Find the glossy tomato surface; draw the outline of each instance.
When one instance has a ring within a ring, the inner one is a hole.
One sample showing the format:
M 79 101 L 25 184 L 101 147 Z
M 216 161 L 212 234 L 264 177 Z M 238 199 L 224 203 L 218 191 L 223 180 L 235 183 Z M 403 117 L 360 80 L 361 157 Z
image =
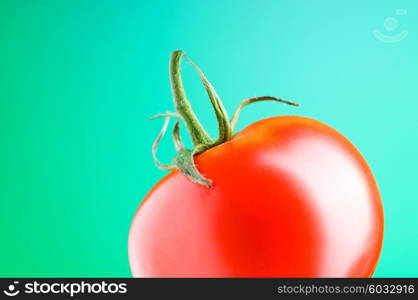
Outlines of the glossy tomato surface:
M 283 116 L 261 120 L 241 131 L 230 141 L 212 149 L 194 158 L 201 173 L 213 180 L 213 188 L 208 188 L 192 182 L 178 171 L 172 172 L 161 180 L 148 194 L 138 209 L 131 226 L 129 237 L 129 257 L 132 274 L 136 277 L 368 277 L 373 274 L 380 254 L 383 236 L 383 209 L 377 185 L 365 160 L 354 146 L 338 132 L 325 124 L 307 118 L 291 116 Z

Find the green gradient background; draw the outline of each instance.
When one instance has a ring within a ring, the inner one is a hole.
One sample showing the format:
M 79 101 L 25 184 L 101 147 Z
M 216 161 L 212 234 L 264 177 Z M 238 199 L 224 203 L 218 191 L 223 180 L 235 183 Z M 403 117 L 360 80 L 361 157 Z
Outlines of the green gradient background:
M 149 116 L 172 108 L 167 69 L 169 52 L 175 49 L 184 49 L 202 68 L 215 86 L 230 112 L 242 98 L 268 94 L 299 101 L 303 105 L 298 109 L 271 103 L 257 104 L 243 113 L 240 125 L 248 124 L 258 119 L 279 114 L 294 114 L 313 117 L 329 124 L 343 133 L 361 150 L 375 173 L 384 201 L 386 224 L 384 248 L 375 276 L 418 276 L 418 192 L 417 188 L 418 106 L 418 39 L 418 1 L 222 1 L 100 1 L 0 1 L 0 276 L 103 276 L 130 276 L 127 255 L 127 234 L 132 216 L 144 195 L 165 174 L 154 167 L 150 153 L 150 147 L 161 125 L 159 121 L 147 122 Z M 189 65 L 184 65 L 186 88 L 197 112 L 212 134 L 216 134 L 216 123 L 199 80 Z M 376 28 L 384 32 L 383 20 L 394 15 L 397 8 L 407 8 L 408 15 L 398 17 L 400 28 L 409 30 L 409 36 L 399 43 L 389 44 L 377 40 L 371 33 Z M 166 162 L 173 153 L 169 142 L 164 141 L 160 154 Z

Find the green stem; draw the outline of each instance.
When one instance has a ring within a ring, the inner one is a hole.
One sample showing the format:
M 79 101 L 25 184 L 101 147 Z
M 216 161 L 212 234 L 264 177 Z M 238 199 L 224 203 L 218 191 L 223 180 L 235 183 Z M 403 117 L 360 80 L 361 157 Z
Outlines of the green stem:
M 169 123 L 170 118 L 175 114 L 171 114 L 169 113 L 167 114 L 160 114 L 153 117 L 150 120 L 155 119 L 160 117 L 164 117 L 164 123 L 162 128 L 160 132 L 154 142 L 152 146 L 152 155 L 155 163 L 157 167 L 161 169 L 161 170 L 170 171 L 174 170 L 177 166 L 173 164 L 161 164 L 157 156 L 157 151 L 159 144 L 161 140 L 164 136 L 167 130 Z
M 195 146 L 203 144 L 207 145 L 212 143 L 212 140 L 201 124 L 197 117 L 193 111 L 191 106 L 189 102 L 186 97 L 182 81 L 180 72 L 181 66 L 181 59 L 183 55 L 183 51 L 178 50 L 171 53 L 170 66 L 170 75 L 172 90 L 174 101 L 176 111 L 180 114 L 186 125 L 188 130 L 190 133 L 192 142 Z
M 221 144 L 229 140 L 232 136 L 232 129 L 230 125 L 229 118 L 226 110 L 224 107 L 222 102 L 211 83 L 208 80 L 204 74 L 198 66 L 194 63 L 184 54 L 185 59 L 195 68 L 204 86 L 209 97 L 217 119 L 218 123 L 219 135 L 217 139 L 212 146 L 216 145 Z
M 274 101 L 282 103 L 293 106 L 299 106 L 299 104 L 297 103 L 270 96 L 261 96 L 259 97 L 249 98 L 242 101 L 237 108 L 234 113 L 232 117 L 230 122 L 232 130 L 234 130 L 236 126 L 242 109 L 246 106 L 252 103 L 263 101 Z
M 173 130 L 173 141 L 176 152 L 180 153 L 186 150 L 181 140 L 180 133 L 180 121 L 178 120 L 176 120 Z
M 233 131 L 236 126 L 241 110 L 249 104 L 260 101 L 270 100 L 284 103 L 289 105 L 298 106 L 298 104 L 281 99 L 269 96 L 251 98 L 247 99 L 240 103 L 230 121 L 221 100 L 212 86 L 198 66 L 188 59 L 182 51 L 179 50 L 172 53 L 170 59 L 170 76 L 175 108 L 177 113 L 167 113 L 156 115 L 150 119 L 164 117 L 164 124 L 152 147 L 152 154 L 156 164 L 161 169 L 169 171 L 177 169 L 191 180 L 204 186 L 209 188 L 213 186 L 212 180 L 202 175 L 193 161 L 195 156 L 208 150 L 233 138 Z M 219 135 L 216 140 L 212 140 L 199 121 L 186 97 L 181 77 L 181 58 L 184 56 L 188 60 L 197 71 L 204 85 L 213 107 L 217 118 L 219 130 Z M 160 163 L 157 157 L 157 149 L 160 142 L 166 132 L 170 118 L 177 118 L 173 130 L 173 138 L 175 149 L 178 154 L 173 160 L 172 164 L 164 164 Z M 189 132 L 194 146 L 192 150 L 187 149 L 183 144 L 180 137 L 180 120 L 184 121 Z

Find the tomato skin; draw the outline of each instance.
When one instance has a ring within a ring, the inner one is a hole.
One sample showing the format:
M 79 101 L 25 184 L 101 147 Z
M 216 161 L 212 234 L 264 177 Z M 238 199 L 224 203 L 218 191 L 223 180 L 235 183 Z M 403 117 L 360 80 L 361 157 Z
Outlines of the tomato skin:
M 344 136 L 325 124 L 308 118 L 291 116 L 281 116 L 258 121 L 241 131 L 230 141 L 211 149 L 195 158 L 198 169 L 205 176 L 213 180 L 213 185 L 210 189 L 192 182 L 178 171 L 173 171 L 161 180 L 148 194 L 140 206 L 133 220 L 129 235 L 129 259 L 133 277 L 372 277 L 380 253 L 383 236 L 383 209 L 377 185 L 366 162 L 359 152 Z

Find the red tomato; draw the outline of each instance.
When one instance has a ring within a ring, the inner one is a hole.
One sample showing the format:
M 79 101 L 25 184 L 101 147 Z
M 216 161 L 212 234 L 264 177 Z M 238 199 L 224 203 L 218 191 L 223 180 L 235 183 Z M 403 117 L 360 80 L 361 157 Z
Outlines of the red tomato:
M 208 188 L 192 182 L 179 171 L 174 171 L 165 177 L 149 192 L 136 213 L 129 233 L 129 259 L 132 272 L 135 277 L 370 277 L 374 272 L 382 246 L 383 230 L 383 209 L 377 185 L 366 162 L 357 149 L 343 136 L 331 127 L 311 119 L 292 116 L 281 116 L 258 121 L 240 132 L 231 140 L 205 152 L 195 158 L 198 169 L 205 176 L 213 180 L 213 188 Z

